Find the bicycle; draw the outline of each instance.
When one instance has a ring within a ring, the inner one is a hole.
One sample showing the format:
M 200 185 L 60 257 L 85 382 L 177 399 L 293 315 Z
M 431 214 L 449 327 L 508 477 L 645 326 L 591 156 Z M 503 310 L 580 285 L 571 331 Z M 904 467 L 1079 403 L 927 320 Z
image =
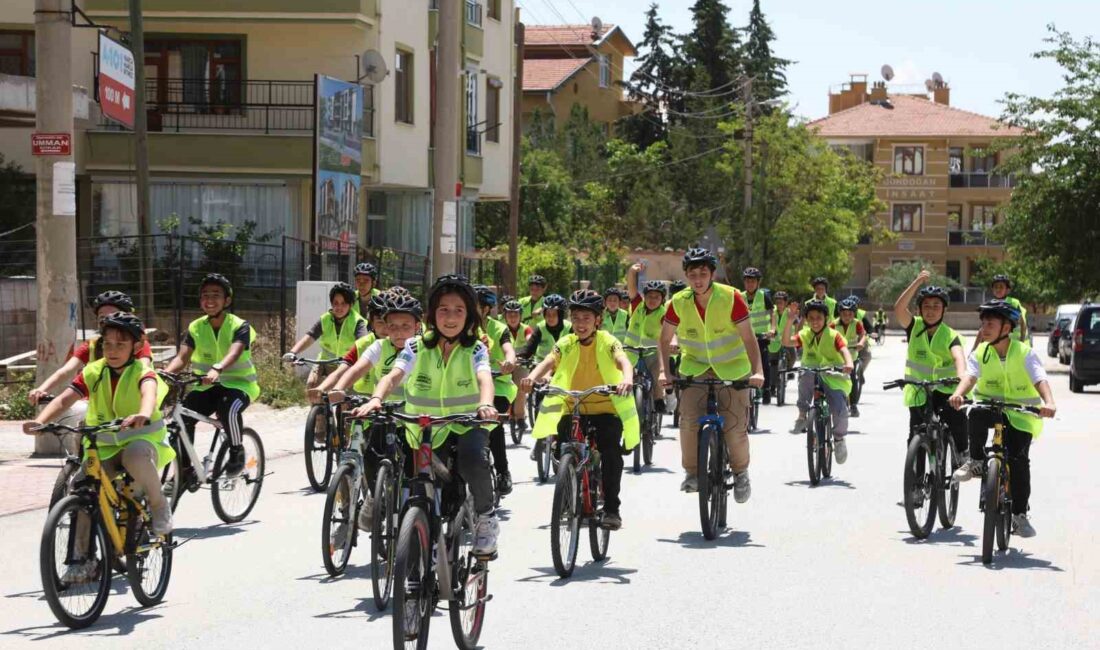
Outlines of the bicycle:
M 337 407 L 329 402 L 328 393 L 322 396 L 322 403 L 313 405 L 307 415 L 304 433 L 304 458 L 307 477 L 311 488 L 316 492 L 326 491 L 340 453 L 346 451 L 347 447 L 343 438 L 343 428 Z M 341 359 L 312 359 L 298 358 L 291 362 L 295 365 L 309 365 L 323 368 L 341 363 Z
M 72 483 L 80 468 L 81 462 L 79 451 L 79 439 L 76 445 L 72 443 L 70 434 L 56 433 L 61 442 L 61 447 L 65 457 L 51 491 L 51 496 L 48 507 L 47 512 L 59 501 L 71 492 Z M 72 426 L 80 426 L 83 422 L 82 418 L 74 418 L 64 414 L 54 424 L 68 424 Z M 39 398 L 38 405 L 43 406 L 58 398 L 54 395 L 48 394 Z M 73 448 L 77 449 L 77 453 L 72 452 Z
M 407 498 L 402 508 L 394 565 L 393 614 L 394 647 L 426 649 L 432 612 L 441 598 L 447 601 L 452 633 L 457 646 L 463 650 L 474 650 L 482 630 L 486 603 L 492 598 L 487 592 L 488 578 L 488 561 L 494 557 L 476 556 L 472 552 L 475 516 L 471 495 L 465 495 L 465 486 L 460 477 L 436 458 L 432 446 L 432 426 L 444 424 L 457 424 L 467 426 L 494 426 L 496 421 L 479 419 L 473 414 L 458 414 L 438 417 L 410 415 L 393 411 L 386 414 L 390 418 L 420 426 L 419 445 L 412 450 L 414 473 L 406 482 Z
M 635 353 L 638 357 L 634 369 L 634 396 L 638 412 L 641 435 L 640 444 L 636 446 L 633 452 L 633 473 L 641 474 L 642 465 L 648 466 L 652 465 L 653 449 L 656 440 L 659 436 L 662 423 L 662 414 L 657 411 L 655 401 L 656 380 L 651 374 L 645 361 L 645 357 L 657 353 L 657 346 L 633 346 L 623 345 L 624 350 Z
M 171 573 L 174 544 L 171 534 L 154 537 L 151 532 L 151 518 L 142 495 L 136 493 L 130 477 L 123 472 L 119 477 L 110 477 L 99 459 L 98 439 L 101 434 L 119 435 L 122 419 L 94 426 L 73 427 L 56 423 L 44 425 L 36 430 L 43 433 L 75 434 L 89 441 L 85 453 L 86 477 L 74 484 L 72 493 L 59 500 L 49 511 L 40 543 L 40 571 L 45 597 L 53 613 L 61 623 L 72 629 L 87 628 L 99 618 L 109 597 L 113 572 L 125 573 L 134 596 L 142 606 L 153 606 L 162 601 L 166 593 Z M 63 566 L 82 564 L 93 564 L 89 580 L 65 582 Z M 80 557 L 81 545 L 87 557 Z
M 884 391 L 909 385 L 922 389 L 925 395 L 921 420 L 908 443 L 903 476 L 903 502 L 910 531 L 916 539 L 924 539 L 931 533 L 937 512 L 942 528 L 951 528 L 954 524 L 958 501 L 958 485 L 950 477 L 962 462 L 953 437 L 933 405 L 933 396 L 936 388 L 957 385 L 959 378 L 945 378 L 932 381 L 916 381 L 901 379 L 883 384 Z
M 994 433 L 991 445 L 984 448 L 985 454 L 982 476 L 982 487 L 979 499 L 979 508 L 983 513 L 982 564 L 992 563 L 994 538 L 999 551 L 1006 551 L 1009 545 L 1012 531 L 1012 499 L 1010 485 L 1010 470 L 1006 461 L 1003 443 L 1004 421 L 1003 412 L 1010 411 L 1039 415 L 1040 409 L 1033 407 L 1021 406 L 994 400 L 983 400 L 970 405 L 968 409 L 986 411 L 992 415 Z
M 874 326 L 874 332 L 876 341 L 879 346 L 884 345 L 886 338 L 886 323 L 876 323 Z
M 224 475 L 223 468 L 228 459 L 230 440 L 225 424 L 183 406 L 184 393 L 187 387 L 202 382 L 202 376 L 184 376 L 158 371 L 158 375 L 167 383 L 175 396 L 171 409 L 165 412 L 170 443 L 178 456 L 162 471 L 162 483 L 174 513 L 184 492 L 195 492 L 203 486 L 209 486 L 215 513 L 224 523 L 235 523 L 244 519 L 255 506 L 262 488 L 266 466 L 264 448 L 260 437 L 252 428 L 244 427 L 241 431 L 241 440 L 245 450 L 245 463 L 242 472 L 235 476 Z M 186 433 L 184 417 L 191 418 L 216 428 L 207 455 L 200 459 L 191 439 Z M 180 470 L 185 453 L 191 464 L 186 478 Z
M 729 463 L 728 449 L 724 439 L 724 417 L 719 415 L 716 388 L 721 387 L 742 391 L 751 387 L 747 380 L 732 381 L 712 379 L 681 378 L 672 381 L 681 389 L 694 385 L 707 387 L 706 412 L 699 419 L 700 427 L 698 435 L 697 460 L 697 473 L 700 521 L 704 539 L 713 540 L 727 526 L 728 491 L 733 488 L 732 475 L 728 469 Z
M 857 356 L 859 352 L 854 350 L 853 370 L 850 374 L 852 385 L 849 398 L 850 404 L 858 404 L 864 383 L 863 372 L 863 360 Z
M 822 478 L 831 478 L 834 439 L 833 434 L 833 424 L 826 394 L 826 387 L 821 376 L 827 374 L 838 374 L 846 377 L 847 373 L 840 367 L 812 368 L 799 367 L 798 371 L 804 373 L 813 373 L 815 380 L 814 392 L 811 407 L 813 417 L 807 428 L 807 462 L 811 486 L 817 486 Z
M 581 524 L 588 523 L 590 547 L 593 559 L 599 561 L 606 559 L 610 535 L 610 530 L 601 526 L 603 499 L 600 459 L 600 454 L 593 436 L 595 429 L 591 426 L 583 429 L 580 408 L 583 401 L 591 395 L 609 396 L 616 393 L 616 386 L 605 385 L 593 387 L 583 391 L 570 391 L 554 386 L 545 386 L 538 389 L 546 394 L 573 399 L 570 440 L 559 443 L 560 456 L 559 469 L 552 502 L 551 525 L 551 551 L 554 567 L 561 579 L 570 577 L 575 567 Z
M 528 427 L 521 425 L 521 420 L 515 412 L 515 404 L 513 400 L 509 410 L 508 418 L 510 437 L 515 445 L 519 445 Z M 529 424 L 533 427 L 535 413 L 538 408 L 532 409 L 532 400 L 528 399 L 526 403 Z M 532 369 L 538 364 L 531 359 L 518 359 L 516 365 L 527 369 L 528 370 Z
M 775 363 L 769 364 L 772 375 L 771 389 L 776 405 L 780 407 L 786 404 L 787 383 L 789 378 L 790 372 L 788 354 L 788 348 L 782 348 L 779 352 L 773 355 L 775 358 Z
M 364 435 L 362 425 L 352 424 L 348 445 L 341 453 L 339 463 L 328 484 L 321 527 L 322 557 L 327 572 L 335 578 L 345 572 L 352 548 L 358 544 L 358 512 L 366 501 L 369 487 L 364 479 L 364 456 L 370 452 L 368 436 Z M 360 396 L 348 396 L 345 400 L 348 409 L 357 407 L 366 402 L 367 398 Z M 339 415 L 342 431 L 344 415 Z M 324 393 L 325 404 L 329 395 Z

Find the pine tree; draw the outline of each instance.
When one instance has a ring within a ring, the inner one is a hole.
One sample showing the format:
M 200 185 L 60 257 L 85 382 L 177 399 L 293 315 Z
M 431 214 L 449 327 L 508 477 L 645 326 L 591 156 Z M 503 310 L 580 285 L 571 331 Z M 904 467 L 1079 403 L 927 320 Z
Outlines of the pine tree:
M 660 21 L 657 3 L 652 3 L 646 14 L 645 32 L 639 48 L 643 53 L 635 59 L 637 66 L 627 84 L 631 99 L 641 104 L 641 112 L 622 121 L 620 132 L 626 140 L 635 144 L 644 151 L 650 145 L 667 137 L 667 128 L 663 118 L 663 108 L 671 94 L 676 94 L 674 88 L 674 71 L 676 63 L 667 50 L 673 45 L 671 28 Z
M 692 87 L 700 69 L 705 71 L 711 85 L 707 90 L 715 88 L 715 92 L 729 91 L 742 72 L 740 58 L 740 45 L 738 35 L 730 26 L 727 16 L 729 10 L 721 0 L 697 0 L 691 9 L 693 28 L 691 32 L 680 37 L 687 75 L 684 88 Z
M 792 61 L 774 56 L 770 45 L 775 39 L 775 35 L 768 23 L 761 9 L 760 0 L 754 0 L 747 29 L 748 37 L 743 53 L 743 64 L 746 75 L 753 78 L 753 94 L 755 102 L 760 103 L 779 98 L 787 94 L 787 82 L 784 70 Z

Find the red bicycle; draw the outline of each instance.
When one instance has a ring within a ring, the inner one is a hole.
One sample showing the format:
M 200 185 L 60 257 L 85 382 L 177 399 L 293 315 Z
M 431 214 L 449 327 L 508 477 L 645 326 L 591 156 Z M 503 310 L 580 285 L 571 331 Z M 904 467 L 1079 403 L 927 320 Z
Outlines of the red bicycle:
M 580 404 L 591 395 L 615 395 L 616 386 L 604 385 L 581 391 L 569 391 L 553 386 L 537 387 L 536 392 L 573 399 L 570 440 L 559 442 L 560 457 L 552 507 L 551 534 L 551 548 L 554 567 L 561 578 L 568 578 L 575 568 L 581 524 L 588 523 L 591 552 L 594 560 L 601 561 L 607 557 L 610 530 L 600 526 L 604 498 L 600 470 L 600 454 L 594 439 L 595 429 L 590 426 L 587 430 L 582 426 Z

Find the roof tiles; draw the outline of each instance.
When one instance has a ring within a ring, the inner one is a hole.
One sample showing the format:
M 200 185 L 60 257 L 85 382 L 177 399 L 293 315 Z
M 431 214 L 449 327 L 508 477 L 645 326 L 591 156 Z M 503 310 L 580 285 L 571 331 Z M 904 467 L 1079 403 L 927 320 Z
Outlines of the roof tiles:
M 823 137 L 951 136 L 956 137 L 982 136 L 999 137 L 1023 135 L 1024 130 L 1014 127 L 1010 127 L 993 118 L 937 103 L 927 99 L 901 95 L 890 97 L 891 108 L 876 104 L 865 103 L 810 122 L 809 126 Z

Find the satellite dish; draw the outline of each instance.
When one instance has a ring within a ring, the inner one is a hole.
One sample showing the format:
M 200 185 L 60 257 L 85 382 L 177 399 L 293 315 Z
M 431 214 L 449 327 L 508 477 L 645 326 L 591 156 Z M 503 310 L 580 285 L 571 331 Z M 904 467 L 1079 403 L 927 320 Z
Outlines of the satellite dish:
M 593 17 L 591 20 L 591 24 L 595 37 L 598 38 L 602 33 L 604 25 L 602 21 L 599 17 Z
M 934 82 L 930 79 L 926 79 L 925 83 L 925 87 L 928 92 L 930 92 L 934 91 L 935 87 Z
M 372 83 L 376 84 L 382 82 L 389 73 L 386 63 L 381 53 L 377 50 L 369 49 L 364 52 L 361 56 L 361 71 L 359 79 L 367 79 Z
M 937 72 L 933 72 L 932 79 L 938 87 L 944 85 L 944 80 L 941 74 Z
M 892 67 L 888 64 L 882 66 L 881 71 L 881 75 L 885 81 L 890 82 L 894 77 L 894 71 Z

